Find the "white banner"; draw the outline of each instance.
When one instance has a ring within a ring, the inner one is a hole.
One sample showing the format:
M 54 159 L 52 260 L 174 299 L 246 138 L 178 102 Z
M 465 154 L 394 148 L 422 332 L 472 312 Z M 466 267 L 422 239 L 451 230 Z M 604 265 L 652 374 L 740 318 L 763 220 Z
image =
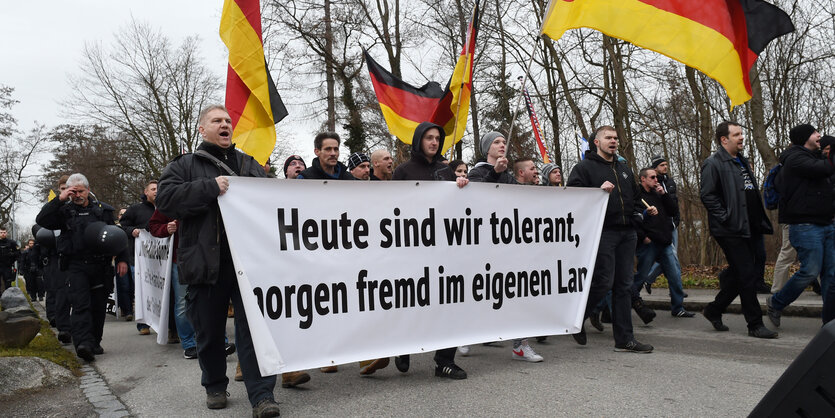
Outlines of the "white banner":
M 172 237 L 162 238 L 153 237 L 148 231 L 142 230 L 135 241 L 135 269 L 134 273 L 135 289 L 135 320 L 149 325 L 157 334 L 157 344 L 166 344 L 168 335 L 168 320 L 172 258 Z
M 232 177 L 228 193 L 218 198 L 262 374 L 270 374 L 491 341 L 578 332 L 581 326 L 608 197 L 603 190 L 472 183 L 460 190 L 453 182 L 374 182 L 259 179 Z

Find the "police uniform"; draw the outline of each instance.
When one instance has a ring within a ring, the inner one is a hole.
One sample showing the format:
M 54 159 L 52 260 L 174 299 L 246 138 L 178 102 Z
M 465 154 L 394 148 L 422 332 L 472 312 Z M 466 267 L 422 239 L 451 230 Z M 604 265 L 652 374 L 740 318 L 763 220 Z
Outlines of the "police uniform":
M 90 196 L 87 207 L 76 205 L 71 201 L 63 202 L 57 197 L 46 204 L 36 218 L 37 223 L 44 228 L 62 231 L 57 240 L 57 248 L 60 255 L 60 269 L 66 273 L 71 309 L 71 331 L 72 341 L 77 353 L 82 354 L 78 347 L 84 346 L 86 352 L 91 350 L 96 353 L 102 354 L 101 343 L 106 312 L 107 297 L 112 290 L 114 271 L 111 256 L 101 254 L 84 240 L 85 230 L 95 222 L 103 222 L 109 225 L 114 225 L 114 207 L 97 201 Z M 127 250 L 123 247 L 117 256 L 117 262 L 127 262 Z
M 13 266 L 19 254 L 17 243 L 9 238 L 0 240 L 0 280 L 2 281 L 0 284 L 0 291 L 10 287 L 13 280 L 15 280 L 15 274 L 13 270 Z

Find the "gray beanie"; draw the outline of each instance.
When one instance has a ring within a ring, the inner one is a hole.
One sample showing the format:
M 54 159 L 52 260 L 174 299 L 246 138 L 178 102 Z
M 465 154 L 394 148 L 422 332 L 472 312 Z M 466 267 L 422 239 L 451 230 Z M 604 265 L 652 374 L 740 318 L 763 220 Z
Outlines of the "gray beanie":
M 544 165 L 541 171 L 541 185 L 548 186 L 553 186 L 550 183 L 550 175 L 552 171 L 556 169 L 561 169 L 558 165 L 551 163 L 547 163 L 549 164 Z
M 480 143 L 482 155 L 485 157 L 487 156 L 490 146 L 495 139 L 499 137 L 505 137 L 505 135 L 499 132 L 494 131 L 486 134 L 481 137 Z

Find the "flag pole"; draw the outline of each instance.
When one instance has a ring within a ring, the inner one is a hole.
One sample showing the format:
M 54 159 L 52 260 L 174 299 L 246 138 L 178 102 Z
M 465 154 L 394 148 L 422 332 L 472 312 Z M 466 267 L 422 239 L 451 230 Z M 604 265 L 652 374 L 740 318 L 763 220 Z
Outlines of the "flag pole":
M 520 94 L 515 106 L 506 140 L 506 148 L 509 152 L 510 148 L 510 143 L 512 135 L 515 120 L 518 115 L 518 110 L 523 94 Z M 527 79 L 529 78 L 530 70 L 532 66 L 533 60 L 537 45 L 538 45 L 539 37 L 537 37 L 535 41 L 534 47 L 532 49 L 529 61 L 523 78 L 521 84 L 521 89 L 524 90 Z
M 455 146 L 457 133 L 457 126 L 459 118 L 461 105 L 461 98 L 465 82 L 467 78 L 468 74 L 472 74 L 474 63 L 474 55 L 473 53 L 472 66 L 466 64 L 462 75 L 461 86 L 462 86 L 457 99 L 457 105 L 454 123 L 452 144 L 447 151 L 447 156 L 451 157 L 452 150 Z M 478 0 L 473 10 L 466 35 L 465 33 L 466 38 L 464 48 L 465 53 L 469 53 L 472 36 L 472 31 L 476 31 L 475 24 L 475 14 L 478 8 Z

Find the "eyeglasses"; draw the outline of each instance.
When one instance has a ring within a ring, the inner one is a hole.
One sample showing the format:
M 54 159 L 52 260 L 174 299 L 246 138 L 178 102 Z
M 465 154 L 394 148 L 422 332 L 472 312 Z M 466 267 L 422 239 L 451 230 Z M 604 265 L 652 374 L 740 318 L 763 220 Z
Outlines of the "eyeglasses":
M 649 176 L 646 178 L 653 179 L 657 179 L 657 176 Z

